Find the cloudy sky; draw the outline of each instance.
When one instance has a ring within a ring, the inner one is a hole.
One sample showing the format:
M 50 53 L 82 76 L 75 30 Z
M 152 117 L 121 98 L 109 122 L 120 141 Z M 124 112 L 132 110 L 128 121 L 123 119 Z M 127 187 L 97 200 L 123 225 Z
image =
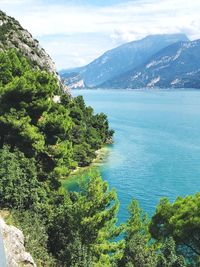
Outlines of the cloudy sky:
M 56 63 L 58 69 L 75 67 L 87 64 L 107 50 L 126 42 L 138 39 L 150 34 L 167 33 L 186 33 L 191 40 L 200 38 L 200 0 L 101 0 L 0 0 L 0 9 L 4 11 L 9 15 L 14 17 L 28 30 L 37 38 Z

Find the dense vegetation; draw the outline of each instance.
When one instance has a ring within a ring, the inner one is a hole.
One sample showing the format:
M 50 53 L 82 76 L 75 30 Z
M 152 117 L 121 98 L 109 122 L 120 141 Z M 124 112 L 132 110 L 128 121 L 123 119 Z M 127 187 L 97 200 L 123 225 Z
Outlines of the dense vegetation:
M 36 162 L 38 174 L 42 180 L 46 180 L 49 173 L 56 173 L 56 175 L 65 176 L 72 170 L 78 166 L 85 166 L 91 163 L 95 156 L 95 151 L 112 138 L 113 131 L 109 130 L 107 118 L 104 114 L 98 114 L 94 115 L 91 107 L 86 107 L 83 98 L 79 97 L 72 99 L 71 96 L 63 92 L 59 86 L 58 81 L 50 74 L 46 72 L 33 69 L 26 59 L 18 54 L 13 50 L 0 53 L 0 62 L 1 66 L 0 77 L 0 149 L 7 143 L 12 151 L 17 148 L 29 158 L 34 158 Z
M 86 107 L 82 97 L 73 98 L 62 91 L 56 79 L 49 73 L 33 69 L 30 63 L 13 49 L 6 52 L 0 52 L 0 187 L 0 208 L 9 210 L 10 214 L 7 220 L 22 229 L 26 237 L 26 248 L 33 256 L 38 266 L 97 267 L 168 267 L 199 266 L 200 242 L 200 209 L 199 194 L 185 198 L 178 198 L 172 205 L 167 199 L 161 200 L 154 215 L 151 220 L 142 210 L 134 199 L 129 207 L 130 217 L 124 225 L 117 225 L 117 214 L 119 203 L 115 190 L 109 190 L 107 182 L 103 182 L 97 171 L 93 173 L 85 184 L 81 187 L 79 192 L 68 192 L 61 187 L 60 178 L 66 178 L 70 171 L 79 166 L 85 166 L 91 163 L 95 156 L 95 151 L 111 139 L 113 133 L 109 128 L 107 119 L 104 114 L 94 114 L 91 107 Z

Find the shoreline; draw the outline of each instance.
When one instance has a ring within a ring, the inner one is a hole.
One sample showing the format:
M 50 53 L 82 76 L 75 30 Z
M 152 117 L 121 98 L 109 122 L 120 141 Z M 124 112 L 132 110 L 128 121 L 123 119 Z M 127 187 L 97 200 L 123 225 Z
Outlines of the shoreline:
M 89 166 L 83 167 L 78 167 L 70 173 L 68 177 L 66 178 L 61 180 L 62 184 L 67 185 L 69 182 L 69 184 L 73 183 L 77 183 L 79 179 L 78 180 L 77 176 L 80 176 L 80 179 L 86 172 L 90 172 L 88 171 L 93 168 L 97 168 L 103 164 L 109 153 L 110 149 L 109 150 L 109 145 L 104 145 L 104 146 L 95 152 L 96 156 L 93 160 Z

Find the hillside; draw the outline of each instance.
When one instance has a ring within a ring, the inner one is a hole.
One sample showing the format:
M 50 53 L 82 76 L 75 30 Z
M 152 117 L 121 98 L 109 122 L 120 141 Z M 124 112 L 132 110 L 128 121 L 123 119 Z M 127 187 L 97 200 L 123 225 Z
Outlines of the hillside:
M 168 88 L 199 88 L 200 80 L 200 40 L 189 42 L 180 42 L 169 46 L 163 49 L 157 53 L 153 56 L 146 63 L 135 69 L 115 78 L 108 81 L 101 86 L 107 88 L 141 88 L 146 87 L 153 88 L 151 87 Z
M 5 13 L 0 10 L 0 51 L 5 50 L 10 48 L 14 48 L 19 51 L 25 56 L 29 59 L 32 64 L 32 65 L 36 66 L 41 69 L 44 69 L 52 73 L 59 78 L 57 74 L 55 65 L 50 56 L 46 53 L 44 49 L 40 47 L 39 42 L 35 39 L 33 37 L 28 31 L 22 28 L 18 21 L 11 17 L 6 15 Z
M 160 50 L 170 45 L 179 41 L 188 41 L 188 38 L 183 34 L 167 34 L 165 35 L 152 35 L 148 36 L 143 39 L 127 43 L 120 46 L 116 48 L 106 52 L 101 56 L 86 66 L 72 71 L 61 72 L 61 76 L 65 81 L 66 84 L 72 88 L 77 87 L 77 84 L 81 85 L 80 87 L 88 86 L 89 87 L 97 87 L 101 84 L 110 79 L 127 71 L 135 68 L 139 66 L 148 60 L 152 55 L 156 53 Z M 69 74 L 72 73 L 73 78 L 72 80 Z M 76 73 L 78 75 L 73 75 Z
M 83 243 L 80 239 L 80 233 L 84 233 L 85 243 L 90 245 L 107 242 L 106 237 L 99 242 L 98 235 L 93 235 L 93 240 L 86 240 L 85 237 L 91 237 L 90 224 L 98 232 L 98 226 L 104 230 L 109 239 L 114 235 L 109 228 L 113 221 L 111 215 L 116 213 L 118 205 L 116 200 L 115 193 L 107 193 L 107 187 L 98 177 L 97 187 L 103 198 L 106 193 L 106 201 L 96 198 L 93 187 L 88 191 L 92 192 L 92 198 L 88 195 L 85 200 L 79 195 L 69 193 L 62 186 L 61 179 L 68 179 L 70 173 L 77 168 L 88 166 L 96 156 L 96 151 L 111 141 L 114 132 L 110 129 L 106 115 L 102 113 L 96 114 L 91 107 L 86 106 L 84 99 L 80 96 L 74 98 L 65 92 L 60 84 L 53 64 L 50 58 L 28 32 L 21 28 L 18 22 L 1 12 L 0 88 L 0 210 L 9 212 L 9 222 L 22 231 L 25 237 L 25 248 L 32 256 L 23 253 L 22 248 L 18 247 L 26 258 L 21 257 L 21 253 L 15 253 L 21 260 L 17 259 L 17 263 L 11 263 L 11 267 L 28 266 L 45 266 L 49 267 L 62 266 L 86 266 L 77 264 L 77 252 L 75 248 Z M 95 220 L 91 224 L 86 222 L 85 218 L 90 216 L 96 218 L 96 213 L 102 209 L 106 211 L 99 215 L 101 223 L 94 227 Z M 7 254 L 12 255 L 12 247 L 8 247 L 4 239 Z M 97 203 L 97 208 L 93 209 L 94 205 L 89 203 L 94 196 L 92 203 Z M 9 239 L 12 244 L 19 241 L 15 238 Z M 98 261 L 102 254 L 99 250 L 99 255 L 97 259 L 90 259 Z M 108 251 L 109 254 L 114 251 L 111 247 Z M 61 231 L 67 226 L 62 236 Z
M 44 66 L 39 65 L 39 61 L 34 63 L 21 36 L 21 30 L 11 34 L 11 40 L 7 35 L 10 22 L 5 22 L 3 28 L 5 32 L 1 37 L 3 41 L 0 53 L 0 189 L 0 215 L 5 219 L 0 221 L 0 228 L 7 257 L 8 267 L 87 267 L 184 267 L 199 266 L 200 258 L 200 193 L 183 197 L 179 196 L 173 201 L 163 197 L 151 217 L 142 209 L 137 201 L 137 194 L 130 194 L 129 187 L 135 187 L 136 183 L 140 184 L 139 192 L 146 203 L 154 202 L 152 195 L 163 196 L 163 188 L 168 190 L 168 183 L 162 183 L 163 168 L 159 173 L 158 179 L 159 189 L 151 192 L 148 198 L 144 198 L 144 187 L 141 183 L 141 176 L 129 174 L 128 187 L 124 182 L 123 172 L 117 171 L 121 177 L 119 182 L 114 175 L 115 180 L 122 185 L 124 197 L 133 197 L 128 208 L 129 213 L 121 225 L 118 217 L 119 203 L 116 190 L 110 187 L 97 170 L 93 171 L 86 169 L 87 173 L 76 178 L 79 185 L 75 188 L 65 188 L 62 183 L 69 178 L 69 174 L 77 167 L 89 166 L 95 157 L 96 151 L 112 140 L 113 132 L 109 127 L 108 119 L 104 113 L 95 114 L 91 107 L 86 106 L 82 96 L 74 97 L 64 92 L 53 71 L 48 68 L 48 62 L 43 62 Z M 126 151 L 128 159 L 123 167 L 126 173 L 128 164 L 133 169 L 139 164 L 149 185 L 154 183 L 153 175 L 148 176 L 144 166 L 148 166 L 151 170 L 155 167 L 148 159 L 152 159 L 160 163 L 160 159 L 154 151 L 161 148 L 155 137 L 155 132 L 163 139 L 163 132 L 169 136 L 173 147 L 177 145 L 172 136 L 164 124 L 164 130 L 160 131 L 151 131 L 149 123 L 155 123 L 151 116 L 147 117 L 148 122 L 140 127 L 137 123 L 137 118 L 142 121 L 142 115 L 134 110 L 135 114 L 134 125 L 136 136 L 133 131 L 130 137 L 123 129 L 121 133 L 124 149 L 132 142 L 134 146 L 133 165 L 129 159 L 132 155 Z M 191 48 L 198 52 L 198 43 L 184 42 L 169 55 L 168 61 L 187 58 Z M 146 150 L 149 156 L 145 156 L 144 137 L 148 140 L 155 139 L 155 150 Z M 120 132 L 118 125 L 126 125 L 132 130 L 129 120 L 114 118 L 116 130 Z M 186 180 L 180 175 L 180 187 L 184 182 L 188 188 L 191 182 L 192 174 L 189 167 Z M 113 163 L 109 162 L 114 168 L 121 163 L 122 154 L 118 153 Z M 187 142 L 183 138 L 188 150 L 192 145 L 198 154 L 198 146 Z M 160 63 L 151 60 L 148 65 L 144 65 L 148 69 Z M 166 147 L 172 159 L 176 160 L 175 150 L 170 150 Z M 187 127 L 181 123 L 181 131 L 187 131 L 194 128 Z M 171 176 L 173 172 L 170 166 L 167 178 L 172 183 Z M 11 42 L 13 34 L 17 39 L 16 48 Z M 150 115 L 142 102 L 145 114 Z M 4 250 L 0 239 L 1 256 Z M 157 57 L 165 60 L 164 53 Z M 119 106 L 116 101 L 115 107 L 119 112 Z M 183 164 L 185 158 L 179 157 Z M 105 106 L 110 104 L 104 99 Z M 192 113 L 196 125 L 196 116 Z M 184 150 L 179 150 L 182 157 Z M 139 153 L 135 153 L 138 145 Z M 178 141 L 178 147 L 183 144 Z M 160 119 L 164 120 L 161 112 Z M 187 158 L 191 154 L 185 153 Z M 198 131 L 192 131 L 196 133 L 198 138 Z M 133 105 L 130 101 L 128 106 Z M 157 108 L 154 112 L 159 113 Z M 130 180 L 134 181 L 132 186 Z

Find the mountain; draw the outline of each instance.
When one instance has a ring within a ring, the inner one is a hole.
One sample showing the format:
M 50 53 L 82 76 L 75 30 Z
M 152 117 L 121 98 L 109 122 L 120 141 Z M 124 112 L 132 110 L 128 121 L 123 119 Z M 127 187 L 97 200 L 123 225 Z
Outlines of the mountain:
M 73 89 L 82 88 L 86 87 L 83 78 L 81 76 L 80 71 L 82 70 L 81 66 L 80 68 L 74 68 L 66 70 L 63 70 L 59 72 L 59 74 L 61 77 L 63 82 L 67 87 L 69 89 Z
M 188 41 L 188 38 L 183 34 L 165 34 L 163 35 L 152 35 L 148 36 L 143 39 L 127 43 L 106 52 L 101 56 L 86 66 L 78 69 L 73 69 L 73 79 L 71 84 L 69 80 L 70 76 L 70 71 L 60 72 L 61 76 L 68 85 L 73 88 L 73 80 L 76 86 L 78 82 L 89 87 L 96 87 L 115 76 L 121 74 L 137 67 L 145 62 L 154 54 L 165 47 L 177 42 L 182 41 Z M 65 76 L 66 72 L 68 74 L 67 79 Z
M 54 62 L 52 60 L 48 54 L 46 53 L 44 49 L 40 47 L 39 42 L 35 39 L 32 36 L 28 31 L 22 28 L 18 21 L 13 18 L 8 16 L 3 12 L 0 9 L 0 51 L 5 50 L 10 48 L 14 48 L 21 52 L 23 55 L 27 57 L 34 66 L 40 68 L 40 69 L 44 69 L 52 73 L 59 79 Z
M 63 75 L 60 74 L 66 86 L 70 89 L 75 89 L 82 88 L 86 87 L 84 81 L 81 76 L 82 75 L 76 72 L 68 72 L 70 73 L 66 73 Z
M 84 68 L 82 67 L 75 67 L 77 68 L 64 69 L 59 71 L 59 73 L 64 79 L 66 75 L 67 76 L 72 73 L 78 73 Z
M 144 87 L 175 88 L 200 88 L 200 40 L 196 40 L 191 42 L 182 42 L 176 43 L 165 48 L 160 51 L 153 56 L 146 63 L 135 69 L 115 78 L 108 81 L 104 83 L 101 87 L 116 88 L 140 88 Z

